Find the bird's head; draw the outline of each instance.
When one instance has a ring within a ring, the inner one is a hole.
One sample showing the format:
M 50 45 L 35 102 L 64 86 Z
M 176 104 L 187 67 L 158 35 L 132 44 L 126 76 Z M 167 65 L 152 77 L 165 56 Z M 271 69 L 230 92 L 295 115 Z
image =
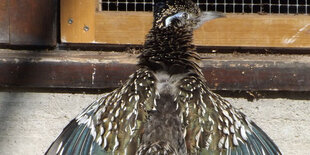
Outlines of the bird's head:
M 204 23 L 210 20 L 217 18 L 224 17 L 224 14 L 217 12 L 201 12 L 198 6 L 191 0 L 157 0 L 159 1 L 155 1 L 154 18 L 154 26 L 155 28 L 164 29 L 170 27 L 183 27 L 188 28 L 190 31 L 199 27 Z

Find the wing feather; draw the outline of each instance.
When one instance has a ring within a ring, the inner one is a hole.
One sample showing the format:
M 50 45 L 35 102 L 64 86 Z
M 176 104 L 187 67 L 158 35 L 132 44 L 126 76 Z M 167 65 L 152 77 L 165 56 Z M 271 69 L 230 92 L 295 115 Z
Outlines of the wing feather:
M 141 68 L 136 71 L 124 85 L 112 92 L 107 94 L 99 100 L 93 103 L 89 106 L 73 120 L 69 124 L 63 131 L 46 153 L 47 155 L 62 154 L 102 154 L 119 153 L 132 152 L 137 151 L 132 148 L 137 148 L 141 132 L 143 131 L 141 124 L 146 120 L 147 111 L 153 108 L 155 89 L 154 83 L 155 78 L 152 72 L 143 68 Z
M 250 120 L 243 114 L 231 106 L 231 104 L 220 96 L 210 91 L 206 85 L 205 79 L 196 73 L 181 80 L 179 84 L 179 91 L 180 96 L 178 101 L 183 109 L 182 119 L 187 132 L 186 135 L 187 146 L 188 152 L 206 154 L 235 154 L 254 155 L 267 154 L 272 155 L 281 153 L 279 149 L 274 143 L 255 123 Z

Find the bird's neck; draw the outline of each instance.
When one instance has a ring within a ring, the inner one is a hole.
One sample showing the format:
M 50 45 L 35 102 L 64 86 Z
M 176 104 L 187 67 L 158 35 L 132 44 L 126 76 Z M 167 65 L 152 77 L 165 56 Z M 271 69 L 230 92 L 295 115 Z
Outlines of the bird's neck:
M 145 50 L 148 51 L 156 51 L 156 53 L 169 53 L 176 52 L 183 53 L 193 49 L 192 40 L 193 36 L 193 32 L 181 27 L 179 28 L 169 27 L 165 29 L 153 28 L 153 30 L 152 28 L 147 36 L 145 43 Z
M 139 65 L 142 66 L 146 66 L 154 70 L 172 70 L 171 66 L 178 67 L 182 70 L 182 63 L 188 63 L 186 61 L 191 61 L 198 56 L 194 54 L 195 48 L 192 43 L 193 37 L 193 32 L 188 30 L 185 28 L 177 28 L 169 27 L 165 29 L 152 28 L 147 36 L 144 46 L 143 51 L 139 58 L 140 58 Z

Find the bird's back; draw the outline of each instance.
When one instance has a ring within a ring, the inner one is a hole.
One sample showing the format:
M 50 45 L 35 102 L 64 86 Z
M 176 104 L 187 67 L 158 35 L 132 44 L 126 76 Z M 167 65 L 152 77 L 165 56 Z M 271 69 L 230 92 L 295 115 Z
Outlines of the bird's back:
M 173 100 L 173 96 L 169 94 L 160 94 L 160 98 L 156 99 L 157 108 L 149 112 L 148 121 L 144 125 L 144 130 L 141 143 L 138 150 L 138 154 L 179 154 L 187 154 L 185 139 L 183 135 L 184 131 L 181 121 L 179 117 L 179 109 L 177 109 L 176 104 Z

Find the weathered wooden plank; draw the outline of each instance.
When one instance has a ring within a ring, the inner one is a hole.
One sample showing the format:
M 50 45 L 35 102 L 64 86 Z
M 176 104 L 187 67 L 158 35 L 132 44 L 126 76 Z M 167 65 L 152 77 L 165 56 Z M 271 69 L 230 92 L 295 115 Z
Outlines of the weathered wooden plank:
M 230 46 L 257 47 L 285 47 L 283 48 L 293 47 L 310 48 L 310 19 L 308 15 L 272 15 L 268 14 L 264 15 L 254 14 L 244 14 L 240 15 L 236 14 L 228 14 L 226 18 L 220 19 L 207 23 L 197 31 L 195 33 L 195 43 L 198 45 Z
M 9 42 L 9 15 L 8 4 L 8 0 L 0 0 L 0 43 L 3 43 L 8 44 Z
M 61 0 L 60 7 L 61 16 L 60 14 L 61 26 L 61 41 L 64 43 L 68 42 L 73 43 L 94 43 L 95 41 L 95 18 L 96 4 L 97 0 Z
M 95 38 L 97 43 L 121 44 L 143 44 L 147 33 L 152 27 L 152 22 L 153 18 L 151 13 L 139 12 L 102 12 L 100 13 L 96 13 L 96 29 Z
M 110 88 L 118 86 L 127 79 L 129 75 L 135 71 L 137 62 L 136 55 L 127 53 L 111 52 L 100 52 L 52 51 L 48 52 L 10 51 L 0 50 L 0 87 L 17 87 L 40 88 Z M 241 90 L 264 91 L 310 91 L 310 56 L 306 55 L 269 55 L 247 54 L 202 54 L 202 66 L 204 74 L 208 82 L 209 88 L 217 90 Z
M 56 18 L 57 8 L 56 10 L 57 1 L 53 0 L 25 0 L 21 1 L 17 0 L 10 0 L 9 8 L 10 10 L 10 44 L 15 45 L 41 45 L 46 46 L 44 45 L 52 46 L 56 45 Z
M 227 18 L 218 19 L 208 22 L 195 32 L 194 39 L 194 44 L 202 46 L 219 46 L 242 47 L 282 47 L 286 48 L 291 47 L 306 48 L 310 48 L 310 18 L 306 15 L 270 15 L 248 14 L 227 14 Z M 96 43 L 123 44 L 141 44 L 144 42 L 145 36 L 151 27 L 152 23 L 152 13 L 136 12 L 100 12 L 96 14 L 96 28 L 95 39 Z

